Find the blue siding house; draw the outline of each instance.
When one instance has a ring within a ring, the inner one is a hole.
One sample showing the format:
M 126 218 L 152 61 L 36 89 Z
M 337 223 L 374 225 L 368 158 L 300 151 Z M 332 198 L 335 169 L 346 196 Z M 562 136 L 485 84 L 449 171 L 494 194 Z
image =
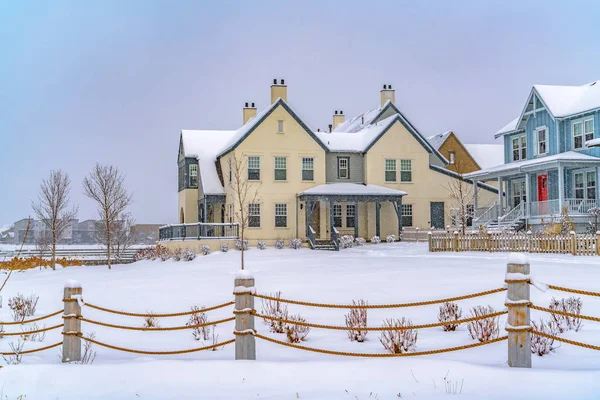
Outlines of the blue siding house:
M 521 228 L 530 225 L 534 231 L 556 218 L 565 207 L 578 228 L 583 230 L 589 220 L 588 209 L 600 206 L 600 146 L 594 146 L 600 137 L 600 80 L 580 86 L 562 86 L 534 85 L 519 116 L 497 132 L 495 137 L 503 139 L 505 164 L 467 174 L 467 178 L 477 181 L 497 180 L 499 187 L 504 188 L 504 197 L 500 193 L 496 204 L 480 211 L 474 220 L 479 226 Z

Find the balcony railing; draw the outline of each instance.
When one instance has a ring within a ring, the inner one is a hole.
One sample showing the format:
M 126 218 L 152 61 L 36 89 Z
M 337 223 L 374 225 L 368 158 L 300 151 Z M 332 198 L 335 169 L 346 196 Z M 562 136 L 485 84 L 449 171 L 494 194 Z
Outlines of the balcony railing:
M 167 225 L 159 228 L 159 241 L 174 240 L 190 240 L 213 239 L 235 239 L 239 238 L 239 227 L 237 223 L 192 223 L 188 224 L 181 224 Z
M 537 202 L 532 202 L 528 203 L 529 213 L 529 217 L 548 216 L 558 215 L 562 212 L 559 200 L 552 200 Z M 567 207 L 568 212 L 570 216 L 583 215 L 587 215 L 589 209 L 600 206 L 600 202 L 596 199 L 565 199 L 563 203 L 563 207 Z

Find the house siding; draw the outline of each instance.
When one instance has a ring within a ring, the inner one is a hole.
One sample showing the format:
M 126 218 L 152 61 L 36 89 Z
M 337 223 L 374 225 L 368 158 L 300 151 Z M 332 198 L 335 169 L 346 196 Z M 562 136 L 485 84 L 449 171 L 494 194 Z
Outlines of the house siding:
M 571 118 L 561 121 L 561 148 L 565 151 L 569 151 L 573 150 L 573 123 L 578 121 L 588 119 L 591 115 L 594 120 L 594 138 L 600 138 L 600 111 L 595 111 L 597 112 L 582 115 L 575 118 Z M 592 156 L 600 157 L 600 147 L 594 147 L 596 148 L 576 150 L 577 151 Z
M 362 154 L 358 153 L 332 152 L 326 154 L 326 183 L 364 183 L 364 158 Z M 349 158 L 349 179 L 339 179 L 338 176 L 337 169 L 338 157 L 345 157 Z

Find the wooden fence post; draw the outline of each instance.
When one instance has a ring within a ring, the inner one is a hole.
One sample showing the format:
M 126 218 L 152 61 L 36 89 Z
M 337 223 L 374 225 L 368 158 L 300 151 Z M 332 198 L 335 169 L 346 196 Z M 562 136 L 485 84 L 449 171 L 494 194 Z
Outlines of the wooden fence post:
M 527 250 L 530 254 L 532 251 L 532 236 L 533 234 L 531 230 L 528 230 L 526 234 L 527 234 Z
M 428 246 L 429 252 L 432 252 L 432 232 L 430 231 L 428 231 Z
M 492 252 L 491 241 L 491 233 L 488 232 L 487 235 L 487 243 L 488 251 L 491 252 Z
M 81 310 L 80 301 L 82 301 L 82 287 L 77 281 L 69 280 L 65 285 L 63 295 L 64 309 L 64 313 L 63 317 L 64 321 L 63 334 L 62 359 L 63 363 L 68 362 L 81 361 L 81 338 L 78 336 L 81 332 Z
M 577 237 L 575 232 L 574 231 L 570 231 L 570 247 L 571 253 L 573 256 L 577 255 Z
M 528 258 L 525 254 L 511 253 L 508 258 L 507 271 L 505 281 L 508 289 L 507 294 L 506 305 L 508 309 L 508 320 L 506 328 L 508 335 L 508 363 L 509 367 L 531 368 L 531 363 L 530 312 L 530 275 L 530 267 Z
M 453 251 L 458 252 L 459 250 L 459 238 L 458 240 L 459 235 L 458 231 L 454 231 L 453 235 L 452 248 Z
M 599 257 L 600 255 L 600 231 L 596 232 L 596 253 Z
M 254 360 L 256 359 L 254 314 L 254 304 L 255 280 L 250 272 L 242 270 L 237 272 L 234 282 L 235 308 L 234 310 L 235 318 L 235 360 Z

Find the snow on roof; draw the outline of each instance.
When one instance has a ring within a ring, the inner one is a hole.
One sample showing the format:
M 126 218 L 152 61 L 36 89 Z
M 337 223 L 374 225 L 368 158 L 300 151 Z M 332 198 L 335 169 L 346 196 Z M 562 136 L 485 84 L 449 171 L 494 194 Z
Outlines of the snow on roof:
M 600 108 L 600 89 L 599 80 L 579 86 L 565 86 L 543 85 L 534 85 L 534 89 L 538 92 L 543 101 L 547 106 L 555 117 L 565 117 L 591 110 L 593 109 Z
M 432 146 L 436 149 L 439 150 L 439 149 L 443 144 L 448 137 L 452 132 L 453 131 L 446 131 L 446 132 L 432 136 L 428 137 L 427 139 Z
M 520 117 L 518 117 L 513 120 L 500 129 L 500 130 L 496 132 L 496 136 L 502 135 L 502 134 L 516 130 L 517 128 Z
M 181 135 L 183 143 L 184 153 L 185 157 L 193 157 L 198 159 L 200 172 L 199 173 L 204 193 L 209 194 L 221 194 L 225 192 L 218 176 L 215 164 L 216 158 L 219 153 L 231 140 L 237 131 L 199 130 L 182 130 Z
M 365 127 L 371 124 L 383 109 L 387 106 L 388 100 L 383 106 L 372 109 L 340 124 L 332 132 L 337 132 L 352 133 L 357 132 L 361 130 Z
M 600 146 L 600 138 L 596 138 L 585 142 L 586 147 L 596 147 Z
M 485 169 L 493 167 L 504 163 L 504 146 L 501 144 L 464 144 L 464 146 L 471 156 L 476 161 L 480 168 Z
M 324 132 L 313 132 L 317 137 L 330 151 L 347 152 L 362 152 L 366 150 L 380 134 L 392 124 L 397 118 L 397 114 L 393 115 L 374 124 L 363 127 L 360 131 L 352 132 L 334 131 L 330 133 Z
M 331 183 L 329 184 L 324 184 L 316 186 L 298 194 L 301 195 L 362 195 L 366 196 L 371 195 L 396 195 L 403 196 L 407 194 L 406 192 L 375 185 L 367 185 L 355 183 Z
M 595 162 L 600 164 L 600 158 L 573 151 L 568 151 L 550 156 L 538 158 L 516 162 L 512 162 L 495 166 L 470 173 L 464 175 L 465 178 L 477 177 L 483 175 L 506 172 L 513 170 L 517 170 L 542 164 L 550 163 L 556 161 L 585 162 Z

